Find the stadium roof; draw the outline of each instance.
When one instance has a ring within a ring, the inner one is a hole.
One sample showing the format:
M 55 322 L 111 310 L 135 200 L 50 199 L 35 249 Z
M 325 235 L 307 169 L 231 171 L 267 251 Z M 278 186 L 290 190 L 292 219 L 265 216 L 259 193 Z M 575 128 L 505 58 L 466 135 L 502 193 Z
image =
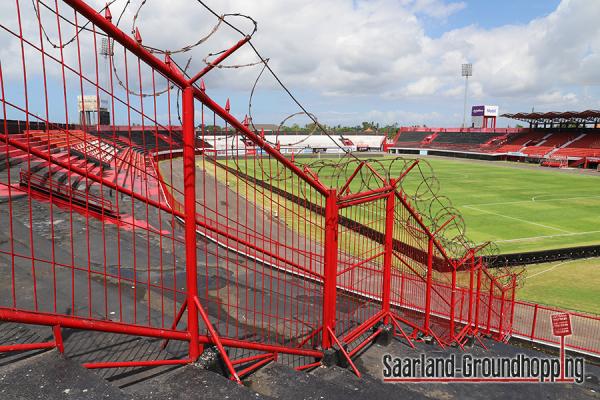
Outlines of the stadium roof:
M 600 110 L 587 110 L 582 112 L 570 111 L 563 112 L 529 113 L 506 114 L 500 115 L 503 117 L 519 120 L 531 123 L 565 123 L 563 122 L 572 123 L 600 123 Z

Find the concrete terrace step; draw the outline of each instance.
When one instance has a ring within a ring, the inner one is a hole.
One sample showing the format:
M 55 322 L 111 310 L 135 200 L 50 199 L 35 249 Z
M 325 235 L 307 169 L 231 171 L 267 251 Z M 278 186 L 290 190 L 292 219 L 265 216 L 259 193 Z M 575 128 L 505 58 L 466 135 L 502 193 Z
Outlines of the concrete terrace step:
M 330 380 L 323 379 L 316 374 L 312 373 L 298 372 L 291 368 L 277 363 L 273 363 L 256 372 L 246 380 L 249 388 L 264 396 L 269 396 L 275 399 L 296 400 L 342 400 L 371 398 L 369 392 L 360 389 L 360 385 L 348 381 L 334 382 Z M 384 398 L 382 397 L 372 397 L 375 398 Z
M 181 367 L 172 366 L 123 368 L 85 369 L 82 364 L 92 362 L 135 360 L 142 361 L 182 357 L 184 349 L 179 347 L 180 342 L 171 342 L 166 351 L 161 349 L 159 340 L 97 332 L 62 329 L 66 358 L 55 350 L 37 350 L 25 352 L 13 352 L 0 354 L 0 399 L 94 399 L 98 398 L 133 399 L 269 399 L 216 373 L 193 365 Z M 32 343 L 52 340 L 52 337 L 43 337 L 49 328 L 9 323 L 0 323 L 0 345 L 22 343 Z M 18 375 L 25 378 L 20 389 L 9 388 Z M 44 390 L 50 385 L 54 385 L 52 391 Z M 61 373 L 50 373 L 55 369 Z M 31 381 L 28 376 L 36 376 Z
M 29 326 L 10 322 L 0 322 L 0 346 L 5 346 L 21 344 L 32 344 L 52 341 L 53 339 L 50 328 Z M 0 368 L 4 366 L 46 351 L 42 349 L 25 351 L 16 351 L 0 353 Z
M 162 349 L 160 340 L 108 333 L 88 331 L 78 331 L 64 328 L 63 334 L 65 353 L 70 359 L 79 364 L 103 362 L 134 361 L 149 361 L 162 360 L 174 358 L 172 354 Z M 93 369 L 95 373 L 117 387 L 122 388 L 141 382 L 173 369 L 173 366 L 157 366 L 155 367 L 137 367 Z
M 127 394 L 90 371 L 82 367 L 75 362 L 65 358 L 56 351 L 52 350 L 0 368 L 0 398 L 4 400 L 59 399 L 137 399 L 133 395 Z
M 193 365 L 180 367 L 170 372 L 157 377 L 134 386 L 127 388 L 127 392 L 135 394 L 136 398 L 147 400 L 179 399 L 183 400 L 200 399 L 238 399 L 242 400 L 261 399 L 269 399 L 269 397 L 256 393 L 247 387 L 241 386 L 234 382 L 216 373 Z
M 348 390 L 352 392 L 351 399 L 362 399 L 385 400 L 400 398 L 407 400 L 428 399 L 429 397 L 417 392 L 410 390 L 409 386 L 383 383 L 381 379 L 377 379 L 367 374 L 363 374 L 359 379 L 351 370 L 338 367 L 319 367 L 310 373 L 327 383 L 337 386 L 342 390 Z

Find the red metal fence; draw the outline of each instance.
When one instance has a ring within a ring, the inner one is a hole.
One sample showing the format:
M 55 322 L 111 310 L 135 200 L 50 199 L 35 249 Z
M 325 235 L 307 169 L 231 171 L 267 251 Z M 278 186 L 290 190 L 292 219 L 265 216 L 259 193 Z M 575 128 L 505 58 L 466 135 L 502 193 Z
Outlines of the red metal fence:
M 600 317 L 596 315 L 592 315 L 574 311 L 570 311 L 548 306 L 520 301 L 516 301 L 514 311 L 514 320 L 512 328 L 512 335 L 518 338 L 544 344 L 549 346 L 556 347 L 560 347 L 560 338 L 553 335 L 551 321 L 551 315 L 561 313 L 570 313 L 573 335 L 566 337 L 566 348 L 573 351 L 591 355 L 595 357 L 600 356 Z
M 0 320 L 55 326 L 56 344 L 60 345 L 60 327 L 106 331 L 189 342 L 187 359 L 155 361 L 155 365 L 194 362 L 207 344 L 216 346 L 234 379 L 280 356 L 302 370 L 319 364 L 324 352 L 335 348 L 352 364 L 351 357 L 387 328 L 410 341 L 421 335 L 432 336 L 443 346 L 457 342 L 462 347 L 466 336 L 490 333 L 501 340 L 510 333 L 514 317 L 514 276 L 493 276 L 482 263 L 478 248 L 459 255 L 449 256 L 440 238 L 449 223 L 428 227 L 398 184 L 416 164 L 408 165 L 400 176 L 381 175 L 370 163 L 353 161 L 354 172 L 344 181 L 330 188 L 315 171 L 294 163 L 230 113 L 229 101 L 223 108 L 208 96 L 201 78 L 212 66 L 189 79 L 166 53 L 162 59 L 143 44 L 139 31 L 131 38 L 116 26 L 108 9 L 99 14 L 81 0 L 17 2 L 13 10 L 0 18 L 1 38 L 11 44 L 0 65 L 2 116 L 0 188 L 0 222 L 5 228 L 0 239 Z M 78 118 L 91 104 L 80 99 L 90 95 L 111 114 L 109 125 Z M 104 40 L 107 76 L 102 77 L 98 47 Z M 240 136 L 262 150 L 250 155 L 240 146 Z M 135 360 L 87 366 L 104 367 L 143 365 Z M 226 140 L 224 156 L 215 158 L 216 140 Z M 249 41 L 245 37 L 219 60 Z M 23 15 L 39 24 L 23 24 Z M 231 353 L 232 348 L 246 349 L 248 353 Z M 216 126 L 226 133 L 217 139 Z

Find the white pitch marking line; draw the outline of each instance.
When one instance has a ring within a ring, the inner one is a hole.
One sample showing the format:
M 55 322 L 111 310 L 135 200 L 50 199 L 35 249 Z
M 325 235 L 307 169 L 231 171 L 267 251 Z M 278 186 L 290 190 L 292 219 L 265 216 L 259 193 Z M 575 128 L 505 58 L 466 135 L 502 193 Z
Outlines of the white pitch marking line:
M 547 269 L 536 273 L 532 275 L 527 276 L 525 279 L 527 280 L 534 277 L 551 271 L 559 267 L 560 266 L 577 261 L 582 261 L 582 259 L 578 259 L 576 260 L 571 260 L 560 263 L 557 264 Z
M 569 236 L 584 235 L 589 234 L 600 233 L 600 230 L 596 230 L 598 231 L 593 231 L 581 232 L 561 234 L 550 235 L 536 236 L 519 238 L 502 240 L 497 240 L 493 242 L 497 243 L 516 242 L 521 241 L 525 241 L 535 239 L 541 239 L 559 237 Z
M 574 233 L 569 231 L 568 231 L 558 228 L 541 224 L 526 220 L 515 217 L 510 216 L 485 210 L 470 206 L 463 206 L 463 207 L 472 209 L 478 211 L 506 218 L 511 219 L 525 223 L 542 227 L 549 229 L 550 229 L 567 233 Z
M 534 197 L 530 200 L 526 200 L 506 202 L 484 203 L 477 203 L 458 206 L 461 207 L 483 206 L 494 205 L 518 204 L 520 203 L 541 202 L 561 201 L 572 200 L 585 199 L 600 198 L 600 195 L 594 196 L 584 196 L 578 197 L 558 198 L 554 199 L 534 200 L 534 199 L 543 195 L 539 195 Z

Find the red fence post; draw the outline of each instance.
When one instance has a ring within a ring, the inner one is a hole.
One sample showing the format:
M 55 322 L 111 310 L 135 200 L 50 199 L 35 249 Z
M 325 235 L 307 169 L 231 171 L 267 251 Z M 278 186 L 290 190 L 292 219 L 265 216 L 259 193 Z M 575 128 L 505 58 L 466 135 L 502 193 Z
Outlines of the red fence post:
M 537 322 L 537 318 L 538 310 L 539 305 L 536 303 L 534 308 L 534 312 L 533 317 L 531 330 L 530 337 L 532 341 L 535 337 L 535 331 Z
M 474 281 L 475 259 L 475 253 L 471 254 L 470 264 L 469 281 L 470 281 L 469 286 L 469 297 L 468 316 L 468 320 L 467 325 L 472 327 L 473 317 L 474 290 L 474 286 L 475 282 Z
M 511 288 L 512 292 L 511 305 L 511 310 L 510 327 L 509 334 L 512 334 L 513 330 L 514 317 L 515 311 L 515 305 L 516 285 L 516 275 L 512 276 Z
M 477 282 L 475 300 L 475 330 L 478 331 L 479 329 L 479 323 L 480 305 L 481 297 L 480 299 L 481 287 L 481 275 L 482 259 L 480 256 L 477 265 Z
M 456 292 L 456 267 L 452 265 L 451 291 L 450 300 L 450 333 L 452 338 L 454 338 L 455 332 L 455 314 Z
M 424 326 L 423 329 L 427 334 L 430 330 L 430 323 L 431 301 L 432 273 L 433 255 L 433 236 L 430 236 L 428 244 L 427 274 L 426 285 L 426 297 Z
M 491 332 L 491 319 L 492 315 L 493 303 L 494 293 L 493 288 L 495 281 L 496 280 L 491 280 L 490 282 L 490 286 L 488 304 L 487 328 L 487 333 Z
M 386 314 L 384 318 L 384 323 L 389 324 L 389 319 L 391 292 L 391 279 L 393 243 L 394 214 L 395 208 L 395 191 L 392 191 L 388 196 L 386 202 L 386 221 L 385 236 L 384 253 L 383 276 L 382 301 L 382 309 Z
M 183 155 L 185 221 L 186 272 L 187 309 L 188 321 L 187 329 L 190 335 L 189 357 L 193 362 L 198 359 L 200 350 L 199 343 L 198 309 L 194 300 L 197 295 L 197 283 L 196 210 L 195 165 L 195 143 L 194 96 L 192 87 L 186 87 L 183 91 L 182 99 L 183 129 L 183 138 L 184 144 Z
M 502 293 L 499 318 L 499 323 L 498 334 L 500 339 L 502 340 L 504 336 L 503 330 L 504 326 L 504 317 L 505 319 L 504 313 L 505 295 L 505 290 L 502 289 Z
M 335 332 L 336 312 L 336 293 L 337 289 L 336 285 L 337 269 L 338 239 L 338 211 L 336 189 L 330 189 L 326 198 L 325 217 L 324 265 L 323 302 L 323 317 L 322 344 L 323 350 L 331 348 L 333 343 L 331 336 L 331 332 Z

